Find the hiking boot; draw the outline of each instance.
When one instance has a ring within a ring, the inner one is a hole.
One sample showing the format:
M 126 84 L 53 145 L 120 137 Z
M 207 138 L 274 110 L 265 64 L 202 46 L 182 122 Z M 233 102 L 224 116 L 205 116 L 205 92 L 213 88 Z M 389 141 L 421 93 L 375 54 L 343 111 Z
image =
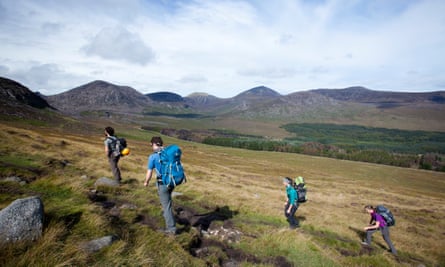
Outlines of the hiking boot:
M 362 241 L 361 244 L 365 246 L 369 246 L 369 245 L 366 241 Z
M 163 229 L 159 229 L 158 232 L 162 233 L 168 236 L 174 236 L 176 235 L 176 231 L 167 230 Z
M 388 249 L 386 250 L 396 256 L 398 255 L 397 252 L 394 252 L 390 249 Z
M 165 231 L 164 233 L 168 236 L 175 236 L 176 234 L 176 232 L 172 231 Z

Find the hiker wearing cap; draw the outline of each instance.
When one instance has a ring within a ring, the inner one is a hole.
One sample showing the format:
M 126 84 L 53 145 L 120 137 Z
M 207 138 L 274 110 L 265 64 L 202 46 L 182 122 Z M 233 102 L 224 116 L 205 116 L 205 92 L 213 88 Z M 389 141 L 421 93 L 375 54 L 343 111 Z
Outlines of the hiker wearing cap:
M 292 229 L 298 228 L 299 224 L 297 220 L 294 216 L 298 208 L 298 204 L 297 200 L 298 198 L 298 194 L 293 186 L 293 180 L 287 177 L 283 179 L 283 184 L 286 188 L 286 193 L 287 199 L 285 203 L 284 204 L 284 213 L 286 218 L 289 223 L 289 227 Z
M 364 208 L 366 212 L 370 214 L 371 218 L 369 225 L 367 227 L 363 227 L 366 233 L 366 240 L 361 243 L 364 245 L 369 246 L 371 243 L 372 238 L 372 234 L 378 230 L 380 230 L 382 234 L 383 238 L 389 247 L 389 250 L 392 254 L 397 255 L 397 252 L 391 241 L 389 231 L 389 229 L 385 220 L 379 213 L 377 213 L 373 206 L 367 204 Z
M 176 235 L 176 223 L 173 215 L 172 208 L 172 195 L 173 188 L 168 187 L 168 185 L 164 185 L 162 181 L 161 165 L 159 152 L 163 149 L 163 140 L 157 136 L 153 136 L 150 142 L 152 147 L 153 153 L 149 156 L 147 170 L 145 179 L 144 186 L 148 186 L 152 176 L 154 169 L 156 174 L 156 182 L 158 193 L 162 207 L 163 211 L 163 215 L 165 220 L 166 227 L 163 232 L 169 235 Z

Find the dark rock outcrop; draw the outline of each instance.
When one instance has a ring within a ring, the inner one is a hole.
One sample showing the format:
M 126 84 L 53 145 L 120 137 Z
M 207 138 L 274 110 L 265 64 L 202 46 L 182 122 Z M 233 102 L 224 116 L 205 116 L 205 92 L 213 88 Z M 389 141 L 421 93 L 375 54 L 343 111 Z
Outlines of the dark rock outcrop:
M 46 108 L 52 108 L 45 99 L 44 99 L 39 95 L 29 90 L 28 88 L 17 82 L 6 78 L 0 77 L 0 103 L 12 106 L 19 104 L 23 104 L 37 108 L 41 109 Z

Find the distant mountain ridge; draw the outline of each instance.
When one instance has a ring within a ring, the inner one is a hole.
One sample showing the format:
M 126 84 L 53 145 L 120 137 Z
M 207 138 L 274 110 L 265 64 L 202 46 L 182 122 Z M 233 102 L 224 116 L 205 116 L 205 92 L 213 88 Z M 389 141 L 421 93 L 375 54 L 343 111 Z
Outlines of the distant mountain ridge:
M 0 77 L 0 101 L 5 105 L 15 105 L 20 103 L 26 105 L 36 108 L 40 109 L 47 108 L 52 108 L 47 101 L 37 94 L 29 90 L 28 88 L 17 82 L 6 78 Z
M 184 101 L 183 97 L 177 94 L 169 92 L 158 92 L 154 93 L 144 94 L 152 100 L 154 101 L 169 102 L 179 102 Z
M 320 108 L 327 109 L 334 108 L 341 104 L 345 105 L 353 103 L 370 104 L 385 108 L 416 103 L 445 104 L 445 91 L 422 93 L 411 93 L 376 91 L 359 86 L 340 89 L 315 89 L 282 95 L 272 89 L 265 86 L 260 86 L 249 89 L 231 98 L 220 98 L 204 93 L 194 93 L 188 96 L 184 97 L 172 92 L 158 92 L 146 94 L 139 93 L 136 89 L 126 86 L 119 86 L 103 81 L 94 81 L 89 83 L 59 94 L 45 97 L 50 104 L 63 111 L 78 112 L 84 110 L 123 110 L 135 112 L 139 112 L 145 109 L 153 110 L 160 106 L 163 110 L 171 108 L 176 112 L 184 108 L 191 109 L 196 112 L 225 113 L 243 113 L 248 114 L 260 113 L 267 117 L 278 115 L 292 116 L 304 109 L 315 109 Z
M 221 98 L 205 93 L 194 93 L 184 97 L 172 92 L 158 92 L 145 95 L 128 86 L 121 86 L 112 84 L 105 81 L 94 81 L 62 93 L 44 97 L 48 104 L 67 114 L 79 114 L 83 112 L 93 112 L 121 113 L 152 116 L 169 116 L 177 118 L 198 117 L 231 118 L 243 120 L 264 119 L 282 123 L 299 121 L 341 123 L 347 124 L 351 123 L 396 128 L 401 124 L 410 129 L 417 129 L 416 125 L 419 120 L 430 121 L 429 129 L 445 129 L 445 127 L 434 127 L 435 124 L 440 123 L 445 112 L 445 91 L 418 93 L 410 93 L 383 91 L 376 91 L 358 86 L 339 89 L 318 89 L 294 92 L 286 95 L 282 95 L 272 89 L 265 86 L 254 87 L 230 98 Z M 405 120 L 411 121 L 414 117 L 416 121 L 406 125 Z
M 62 93 L 46 97 L 50 103 L 60 110 L 69 113 L 73 113 L 92 110 L 115 110 L 127 112 L 140 112 L 147 106 L 153 103 L 150 98 L 130 87 L 126 86 L 119 86 L 103 81 L 97 80 Z
M 368 89 L 364 87 L 348 87 L 350 88 L 338 89 L 322 89 L 310 90 L 313 92 L 330 97 L 337 100 L 345 101 L 349 101 L 363 103 L 386 103 L 390 102 L 397 103 L 415 103 L 428 102 L 440 104 L 445 104 L 445 92 L 441 91 L 421 93 L 392 92 L 388 91 L 376 91 Z
M 257 86 L 259 87 L 255 87 L 243 92 L 234 97 L 235 98 L 252 98 L 250 97 L 257 98 L 262 98 L 260 97 L 267 98 L 272 98 L 281 96 L 278 92 L 274 91 L 274 90 L 264 86 Z

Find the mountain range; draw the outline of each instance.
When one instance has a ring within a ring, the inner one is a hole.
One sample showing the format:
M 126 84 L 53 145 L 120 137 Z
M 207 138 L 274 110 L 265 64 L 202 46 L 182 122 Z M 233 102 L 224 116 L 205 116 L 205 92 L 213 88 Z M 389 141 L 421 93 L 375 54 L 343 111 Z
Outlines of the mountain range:
M 361 87 L 352 87 L 341 89 L 318 89 L 282 95 L 270 88 L 263 86 L 256 87 L 245 91 L 231 98 L 220 98 L 204 93 L 194 93 L 188 96 L 184 97 L 172 92 L 160 92 L 143 94 L 130 87 L 116 85 L 103 81 L 95 81 L 55 95 L 45 96 L 46 100 L 57 109 L 67 111 L 115 109 L 120 110 L 129 110 L 137 112 L 146 108 L 167 105 L 183 106 L 184 108 L 207 112 L 220 110 L 224 106 L 226 111 L 233 109 L 234 111 L 257 110 L 266 104 L 273 107 L 279 106 L 296 105 L 307 107 L 312 105 L 326 107 L 349 103 L 371 104 L 381 108 L 388 108 L 407 105 L 428 104 L 445 104 L 445 92 L 441 91 L 421 93 L 413 93 L 382 91 L 376 91 Z
M 23 104 L 37 108 L 53 108 L 64 114 L 78 115 L 84 112 L 116 112 L 130 114 L 137 114 L 171 116 L 194 114 L 205 116 L 230 117 L 249 120 L 254 119 L 259 120 L 270 119 L 282 122 L 306 121 L 344 123 L 349 124 L 375 124 L 384 117 L 387 122 L 382 126 L 391 127 L 390 118 L 395 118 L 400 122 L 407 119 L 414 119 L 413 126 L 400 128 L 415 128 L 416 120 L 434 120 L 430 124 L 443 121 L 441 114 L 445 114 L 445 91 L 413 93 L 370 90 L 364 87 L 352 87 L 340 89 L 317 89 L 291 93 L 286 95 L 282 95 L 270 88 L 263 86 L 252 88 L 230 98 L 221 98 L 205 93 L 194 93 L 184 97 L 172 92 L 160 92 L 143 94 L 131 87 L 117 85 L 104 81 L 94 81 L 59 94 L 46 96 L 35 93 L 19 83 L 9 79 L 0 77 L 0 93 L 2 105 Z M 430 129 L 445 131 L 445 128 L 430 125 Z

